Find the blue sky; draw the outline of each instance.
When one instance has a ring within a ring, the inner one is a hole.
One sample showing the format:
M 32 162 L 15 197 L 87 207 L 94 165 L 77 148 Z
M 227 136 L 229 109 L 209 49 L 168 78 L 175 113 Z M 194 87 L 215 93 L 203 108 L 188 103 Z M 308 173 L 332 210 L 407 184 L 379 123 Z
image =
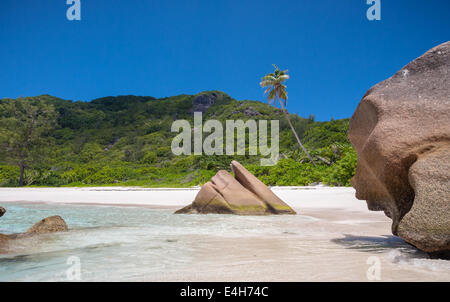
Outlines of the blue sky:
M 264 74 L 272 71 L 271 63 L 290 71 L 291 79 L 287 82 L 289 95 L 288 110 L 302 116 L 315 115 L 317 120 L 350 117 L 364 93 L 373 85 L 390 76 L 410 61 L 435 46 L 450 39 L 450 0 L 381 0 L 381 21 L 367 21 L 367 0 L 256 0 L 81 0 L 81 21 L 68 21 L 66 17 L 67 0 L 0 0 L 0 98 L 50 94 L 66 99 L 87 101 L 103 96 L 132 94 L 159 97 L 195 93 L 206 90 L 222 90 L 237 99 L 265 100 L 259 81 Z

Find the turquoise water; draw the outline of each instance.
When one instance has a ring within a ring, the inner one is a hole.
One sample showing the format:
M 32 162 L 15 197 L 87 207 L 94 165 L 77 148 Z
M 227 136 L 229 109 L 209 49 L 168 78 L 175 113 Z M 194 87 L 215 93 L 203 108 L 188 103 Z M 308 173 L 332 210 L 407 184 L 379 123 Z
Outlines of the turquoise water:
M 450 262 L 426 259 L 424 255 L 394 236 L 376 237 L 358 235 L 370 232 L 369 222 L 357 226 L 331 222 L 304 215 L 258 217 L 226 215 L 173 215 L 173 209 L 158 209 L 127 207 L 7 203 L 2 205 L 7 209 L 7 214 L 0 219 L 0 233 L 11 233 L 22 232 L 41 219 L 53 215 L 61 215 L 71 230 L 66 233 L 47 234 L 15 242 L 13 251 L 0 256 L 0 281 L 68 281 L 67 273 L 74 263 L 67 263 L 73 256 L 80 261 L 81 281 L 207 281 L 283 280 L 292 281 L 317 280 L 366 280 L 367 258 L 372 255 L 379 255 L 383 263 L 383 280 L 450 280 Z
M 174 215 L 173 210 L 125 207 L 30 204 L 6 204 L 7 214 L 0 219 L 0 233 L 8 234 L 22 232 L 41 219 L 53 215 L 60 215 L 69 226 L 70 232 L 45 235 L 16 243 L 12 254 L 0 256 L 0 281 L 67 281 L 66 272 L 70 265 L 66 264 L 69 256 L 76 256 L 81 260 L 82 280 L 136 280 L 157 279 L 160 272 L 167 271 L 176 271 L 179 267 L 191 262 L 194 256 L 197 243 L 209 235 L 229 238 L 251 236 L 264 233 L 282 234 L 285 230 L 275 228 L 269 232 L 270 222 L 276 222 L 281 217 L 248 217 L 213 215 Z

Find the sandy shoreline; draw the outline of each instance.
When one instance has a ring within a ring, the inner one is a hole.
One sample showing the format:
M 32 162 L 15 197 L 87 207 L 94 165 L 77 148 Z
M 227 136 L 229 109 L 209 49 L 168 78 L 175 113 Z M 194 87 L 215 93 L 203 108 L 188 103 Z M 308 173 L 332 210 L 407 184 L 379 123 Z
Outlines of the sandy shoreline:
M 200 188 L 199 187 L 187 188 L 153 188 L 131 187 L 85 187 L 83 188 L 0 188 L 0 203 L 20 202 L 35 203 L 80 204 L 128 206 L 142 206 L 159 208 L 163 207 L 170 208 L 181 207 L 187 205 L 193 201 Z M 355 199 L 353 188 L 315 186 L 313 187 L 272 187 L 271 189 L 281 198 L 293 208 L 328 208 L 367 212 L 366 202 Z

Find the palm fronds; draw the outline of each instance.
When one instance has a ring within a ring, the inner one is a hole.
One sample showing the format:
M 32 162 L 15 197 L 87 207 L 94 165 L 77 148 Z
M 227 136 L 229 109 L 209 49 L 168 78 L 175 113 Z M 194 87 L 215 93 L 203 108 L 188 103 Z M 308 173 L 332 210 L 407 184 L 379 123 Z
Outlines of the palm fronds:
M 283 84 L 283 83 L 290 78 L 288 74 L 288 70 L 280 71 L 276 64 L 272 64 L 275 69 L 275 71 L 266 75 L 261 79 L 260 86 L 266 88 L 263 94 L 267 94 L 268 104 L 273 105 L 275 100 L 278 99 L 280 105 L 290 126 L 293 133 L 297 140 L 299 145 L 304 151 L 307 155 L 315 167 L 315 164 L 312 158 L 306 149 L 301 142 L 291 122 L 288 114 L 285 108 L 287 104 L 288 95 L 287 94 L 287 86 Z

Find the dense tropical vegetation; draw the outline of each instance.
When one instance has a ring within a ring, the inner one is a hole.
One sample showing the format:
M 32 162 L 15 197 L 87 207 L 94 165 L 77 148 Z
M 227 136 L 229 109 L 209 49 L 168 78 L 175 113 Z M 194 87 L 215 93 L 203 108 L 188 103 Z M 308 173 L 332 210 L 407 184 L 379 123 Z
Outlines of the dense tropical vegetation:
M 156 187 L 183 187 L 200 185 L 207 181 L 220 169 L 229 169 L 230 160 L 236 159 L 268 185 L 307 185 L 320 182 L 332 185 L 348 186 L 356 165 L 356 155 L 347 138 L 348 119 L 315 122 L 313 116 L 302 118 L 294 114 L 288 115 L 295 131 L 316 162 L 316 168 L 299 147 L 282 110 L 257 101 L 238 101 L 218 90 L 192 95 L 181 95 L 158 99 L 151 97 L 131 96 L 106 97 L 87 102 L 74 102 L 47 95 L 42 96 L 0 100 L 0 186 L 19 186 L 22 172 L 24 185 L 42 186 L 133 185 Z M 243 155 L 239 156 L 195 155 L 174 156 L 171 151 L 171 140 L 177 133 L 171 133 L 171 123 L 177 119 L 193 120 L 193 111 L 203 110 L 203 120 L 216 119 L 223 122 L 228 119 L 264 119 L 269 120 L 276 119 L 280 120 L 280 159 L 275 166 L 259 166 L 259 156 Z M 32 116 L 38 117 L 39 123 L 31 133 L 26 131 L 37 119 Z M 23 150 L 23 144 L 29 147 L 21 158 L 17 150 Z
M 24 176 L 25 168 L 32 166 L 37 167 L 41 162 L 46 160 L 45 151 L 51 144 L 52 140 L 51 131 L 55 125 L 56 119 L 56 113 L 53 106 L 37 100 L 30 100 L 21 99 L 17 100 L 6 100 L 0 103 L 0 152 L 4 160 L 18 166 L 19 170 L 19 184 L 21 187 L 24 183 Z

